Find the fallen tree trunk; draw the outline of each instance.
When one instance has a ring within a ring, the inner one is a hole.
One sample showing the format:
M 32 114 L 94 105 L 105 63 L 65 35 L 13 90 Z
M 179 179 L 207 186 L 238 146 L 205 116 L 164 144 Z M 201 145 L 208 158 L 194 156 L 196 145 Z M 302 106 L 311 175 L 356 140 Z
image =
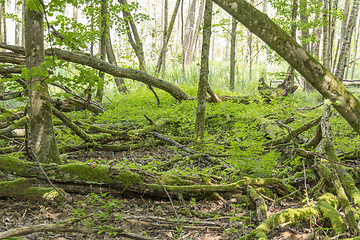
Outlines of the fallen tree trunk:
M 52 48 L 45 51 L 46 55 L 55 56 L 61 59 L 72 62 L 77 63 L 91 67 L 107 73 L 113 76 L 127 78 L 142 82 L 148 85 L 164 90 L 170 94 L 179 101 L 188 100 L 189 96 L 178 87 L 170 83 L 154 77 L 142 71 L 118 67 L 85 53 L 77 52 L 71 52 L 63 50 L 56 48 Z M 21 53 L 26 54 L 23 48 L 14 46 L 10 46 L 2 43 L 1 42 L 0 47 Z M 13 62 L 15 61 L 14 56 L 8 60 Z M 18 60 L 16 63 L 21 64 Z M 9 59 L 7 57 L 4 61 Z M 18 56 L 16 54 L 11 54 Z

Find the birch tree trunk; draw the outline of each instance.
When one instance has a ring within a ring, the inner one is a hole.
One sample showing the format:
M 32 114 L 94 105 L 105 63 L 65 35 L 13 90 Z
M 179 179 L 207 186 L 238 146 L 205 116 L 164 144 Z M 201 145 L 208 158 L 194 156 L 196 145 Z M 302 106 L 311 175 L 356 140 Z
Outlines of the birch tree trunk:
M 267 15 L 262 13 L 249 4 L 246 0 L 212 0 L 214 1 L 263 40 L 274 50 L 296 69 L 306 80 L 310 82 L 315 89 L 325 98 L 330 100 L 332 105 L 344 118 L 357 133 L 360 134 L 360 103 L 345 87 L 342 83 L 338 80 L 323 66 L 310 54 L 283 30 L 272 21 Z
M 6 28 L 5 13 L 5 2 L 1 1 L 0 2 L 0 42 L 6 43 L 7 39 L 6 36 L 7 36 L 6 32 Z M 0 49 L 0 53 L 1 52 L 5 51 L 5 49 Z
M 51 107 L 47 84 L 45 83 L 45 79 L 38 76 L 32 71 L 34 67 L 39 68 L 44 61 L 45 54 L 44 49 L 44 26 L 42 14 L 36 10 L 31 10 L 26 8 L 25 20 L 26 36 L 26 67 L 30 70 L 29 91 L 28 95 L 30 99 L 28 103 L 29 107 L 28 113 L 30 118 L 29 122 L 31 142 L 34 148 L 34 152 L 37 156 L 40 162 L 45 163 L 52 163 L 50 162 L 61 164 L 58 150 L 56 145 L 55 136 L 53 128 Z M 42 6 L 38 1 L 38 6 Z
M 20 22 L 16 21 L 15 24 L 15 44 L 16 46 L 20 46 L 21 34 L 21 26 Z M 20 8 L 21 6 L 17 4 L 17 1 L 15 1 L 15 15 L 17 16 L 21 19 L 22 18 L 20 18 L 21 14 Z
M 201 58 L 201 65 L 199 83 L 198 87 L 197 102 L 197 107 L 195 127 L 195 131 L 194 138 L 195 142 L 199 142 L 199 141 L 203 140 L 204 136 L 205 128 L 205 118 L 206 96 L 208 84 L 209 66 L 209 57 L 210 47 L 211 33 L 212 11 L 212 0 L 206 0 L 205 7 L 204 15 L 203 34 L 203 38 Z
M 359 40 L 360 32 L 360 21 L 359 19 L 358 24 L 357 35 L 355 43 L 355 48 L 354 55 L 352 63 L 353 64 L 352 68 L 352 72 L 351 79 L 352 80 L 354 79 L 355 65 L 357 56 L 357 52 Z
M 186 59 L 187 64 L 191 64 L 194 58 L 194 57 L 196 50 L 199 37 L 200 26 L 201 26 L 203 19 L 204 8 L 205 4 L 205 0 L 201 0 L 199 9 L 198 16 L 195 26 L 194 33 L 194 38 L 192 42 L 191 41 L 190 52 L 188 55 L 187 61 Z
M 196 1 L 198 0 L 191 0 L 190 5 L 188 11 L 189 12 L 186 20 L 184 41 L 183 44 L 183 49 L 182 56 L 181 58 L 185 66 L 186 63 L 187 65 L 186 59 L 188 59 L 189 50 L 191 45 L 191 43 L 193 36 L 195 19 L 196 5 Z
M 328 69 L 330 69 L 329 52 L 329 31 L 328 18 L 329 0 L 324 0 L 324 12 L 323 19 L 324 23 L 323 30 L 323 42 L 322 57 L 323 65 Z
M 233 16 L 232 18 L 232 22 L 231 37 L 230 56 L 230 82 L 229 87 L 230 91 L 234 91 L 235 85 L 235 75 L 236 57 L 236 37 L 237 39 L 236 33 L 237 21 Z
M 333 50 L 335 35 L 335 31 L 337 16 L 335 15 L 333 16 L 329 16 L 330 28 L 330 37 L 329 41 L 330 45 L 329 47 L 330 61 L 330 66 L 329 70 L 333 68 L 335 65 L 335 59 L 333 55 Z M 329 7 L 330 9 L 332 8 L 337 9 L 338 7 L 339 0 L 331 0 L 329 1 L 330 5 Z
M 341 81 L 343 80 L 345 68 L 349 52 L 350 51 L 352 35 L 355 27 L 355 24 L 357 20 L 359 10 L 360 0 L 354 0 L 353 4 L 348 23 L 346 28 L 344 40 L 344 43 L 342 47 L 340 52 L 339 59 L 337 67 L 337 72 L 336 70 L 335 76 Z

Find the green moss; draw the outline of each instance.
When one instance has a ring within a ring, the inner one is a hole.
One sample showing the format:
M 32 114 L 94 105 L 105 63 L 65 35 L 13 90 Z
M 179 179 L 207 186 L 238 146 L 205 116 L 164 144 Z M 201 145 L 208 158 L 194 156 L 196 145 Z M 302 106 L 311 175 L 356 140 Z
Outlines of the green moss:
M 338 202 L 337 197 L 330 193 L 327 193 L 318 198 L 318 201 L 323 201 L 321 200 L 325 201 L 330 204 L 333 208 L 337 209 L 338 207 Z
M 125 185 L 124 190 L 130 186 L 135 185 L 140 185 L 142 182 L 141 176 L 139 174 L 131 172 L 128 168 L 124 167 L 119 169 L 119 175 L 114 179 L 120 181 Z
M 61 178 L 65 181 L 75 181 L 79 179 L 89 182 L 99 182 L 103 183 L 108 182 L 112 182 L 113 180 L 108 176 L 108 172 L 109 168 L 108 166 L 97 165 L 93 168 L 89 165 L 82 163 L 71 163 L 69 164 L 59 166 L 60 174 L 62 175 L 58 177 Z
M 6 171 L 11 172 L 16 171 L 20 172 L 27 166 L 24 164 L 24 161 L 18 158 L 6 155 L 0 155 L 0 160 L 1 164 L 0 165 L 0 169 Z
M 191 181 L 183 179 L 170 173 L 164 173 L 160 175 L 160 179 L 163 184 L 165 185 L 180 186 L 186 186 L 195 184 Z

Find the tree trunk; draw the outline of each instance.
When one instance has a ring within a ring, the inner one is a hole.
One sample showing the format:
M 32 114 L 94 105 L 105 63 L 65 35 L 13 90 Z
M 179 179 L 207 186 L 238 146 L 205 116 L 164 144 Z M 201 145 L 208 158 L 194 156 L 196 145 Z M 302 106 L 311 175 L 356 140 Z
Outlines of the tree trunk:
M 339 81 L 323 66 L 283 30 L 270 20 L 268 16 L 260 12 L 244 0 L 238 0 L 234 2 L 230 0 L 213 0 L 263 40 L 298 71 L 308 81 L 318 90 L 323 97 L 328 99 L 332 102 L 332 106 L 338 111 L 357 133 L 360 133 L 360 104 L 356 98 L 347 90 L 343 84 Z
M 73 19 L 76 23 L 78 20 L 78 8 L 74 6 L 73 9 Z
M 21 32 L 21 26 L 20 22 L 16 21 L 15 24 L 15 44 L 16 46 L 20 46 Z M 16 16 L 20 16 L 20 11 L 21 13 L 20 8 L 21 6 L 17 4 L 17 1 L 15 1 L 15 14 Z
M 179 7 L 181 0 L 177 0 L 175 6 L 171 19 L 169 25 L 168 29 L 165 31 L 163 43 L 158 60 L 156 67 L 156 71 L 159 72 L 160 72 L 161 67 L 164 66 L 163 61 L 163 56 L 165 56 L 168 43 L 173 29 L 176 17 Z
M 343 80 L 345 68 L 350 49 L 352 36 L 354 30 L 358 15 L 360 3 L 360 0 L 354 0 L 353 4 L 348 23 L 346 29 L 345 33 L 344 42 L 340 52 L 339 59 L 337 67 L 337 72 L 336 70 L 335 76 L 341 81 Z
M 24 24 L 25 18 L 25 12 L 26 4 L 26 0 L 23 0 L 22 5 L 22 19 L 23 23 L 22 28 L 22 40 L 21 38 L 22 43 L 21 46 L 24 47 L 25 47 L 25 22 Z
M 335 65 L 336 60 L 335 59 L 333 56 L 333 48 L 335 36 L 335 32 L 336 22 L 337 16 L 336 15 L 334 16 L 328 16 L 330 17 L 329 22 L 330 20 L 330 39 L 329 43 L 330 43 L 329 49 L 330 53 L 330 66 L 329 70 L 333 68 Z M 332 0 L 330 1 L 331 5 L 331 8 L 337 9 L 338 7 L 339 0 Z
M 133 49 L 134 50 L 139 62 L 139 67 L 140 71 L 147 72 L 146 68 L 145 59 L 143 48 L 143 46 L 136 26 L 130 13 L 124 8 L 122 12 L 123 12 L 123 16 L 126 23 L 126 27 L 128 31 L 128 39 Z M 158 105 L 160 105 L 160 101 L 156 93 L 152 87 L 150 86 L 152 85 L 147 85 L 147 86 L 153 93 L 157 100 Z M 117 0 L 123 5 L 127 5 L 127 1 L 125 0 Z
M 307 10 L 308 12 L 307 4 L 307 0 L 300 0 L 300 20 L 305 26 L 308 22 L 308 15 Z M 302 45 L 305 50 L 309 52 L 310 51 L 309 47 L 309 43 L 305 43 L 305 41 L 307 41 L 309 37 L 309 31 L 308 27 L 304 27 L 301 31 L 302 39 Z M 304 89 L 305 91 L 309 91 L 313 90 L 310 83 L 308 83 L 304 78 Z
M 234 91 L 235 85 L 235 75 L 236 57 L 236 33 L 237 21 L 233 16 L 232 18 L 232 22 L 231 37 L 230 62 L 230 88 L 229 86 L 230 91 Z
M 354 78 L 355 66 L 357 55 L 357 51 L 359 39 L 360 33 L 360 21 L 359 19 L 358 24 L 357 35 L 355 43 L 355 49 L 353 61 L 351 80 L 355 79 Z
M 0 42 L 6 43 L 7 40 L 6 35 L 7 37 L 6 30 L 6 21 L 4 14 L 5 16 L 5 3 L 6 2 L 2 1 L 0 3 Z M 0 52 L 6 51 L 4 49 L 0 49 Z
M 104 61 L 106 60 L 106 36 L 108 31 L 107 30 L 107 16 L 106 18 L 107 10 L 107 0 L 103 0 L 100 2 L 101 6 L 101 37 L 99 45 L 100 53 L 100 59 Z M 105 73 L 101 71 L 99 71 L 99 78 L 101 79 L 98 83 L 96 97 L 100 103 L 102 102 L 103 98 L 103 89 L 105 78 Z
M 113 65 L 117 66 L 117 64 L 111 41 L 110 33 L 109 28 L 107 28 L 106 45 L 106 49 L 108 61 Z M 124 93 L 129 92 L 129 91 L 126 86 L 123 78 L 119 77 L 116 77 L 115 80 L 116 85 L 120 93 Z
M 330 69 L 329 52 L 329 28 L 328 21 L 329 15 L 328 17 L 329 4 L 328 0 L 324 0 L 324 12 L 323 19 L 324 23 L 323 30 L 323 46 L 322 55 L 323 65 L 328 69 Z
M 314 56 L 318 56 L 319 58 L 320 48 L 321 38 L 322 30 L 321 26 L 313 29 L 313 35 L 315 36 L 315 40 L 316 41 L 312 42 L 311 51 Z M 321 21 L 322 17 L 323 19 L 323 14 L 321 10 L 319 11 L 317 11 L 315 18 L 316 18 L 315 21 Z M 322 2 L 325 0 L 321 0 Z
M 190 50 L 189 50 L 190 52 L 186 61 L 188 63 L 186 64 L 191 64 L 194 58 L 195 53 L 197 48 L 197 45 L 199 37 L 200 27 L 202 23 L 203 19 L 203 15 L 205 3 L 205 0 L 201 0 L 199 9 L 197 21 L 195 26 L 194 39 L 191 43 Z
M 212 11 L 212 0 L 206 0 L 205 7 L 204 15 L 203 34 L 202 54 L 201 59 L 201 65 L 199 82 L 198 89 L 198 96 L 197 94 L 198 99 L 196 117 L 194 138 L 195 142 L 201 141 L 204 137 L 205 127 L 205 116 L 206 96 L 208 84 L 209 64 L 209 57 L 210 45 L 211 33 Z
M 185 61 L 188 59 L 189 51 L 191 46 L 191 42 L 193 38 L 194 26 L 195 21 L 196 3 L 197 0 L 191 0 L 188 11 L 188 16 L 186 20 L 184 41 L 183 44 L 183 49 L 182 56 L 181 58 L 184 64 L 189 64 Z
M 30 134 L 31 142 L 34 148 L 34 152 L 37 156 L 40 162 L 45 163 L 49 163 L 51 162 L 61 164 L 58 150 L 56 145 L 55 136 L 53 128 L 51 107 L 47 84 L 45 83 L 45 79 L 34 74 L 33 68 L 39 68 L 44 61 L 45 54 L 44 51 L 44 27 L 42 15 L 39 11 L 26 9 L 25 19 L 26 37 L 26 67 L 30 70 L 29 91 L 29 113 L 30 119 L 29 123 L 30 127 Z

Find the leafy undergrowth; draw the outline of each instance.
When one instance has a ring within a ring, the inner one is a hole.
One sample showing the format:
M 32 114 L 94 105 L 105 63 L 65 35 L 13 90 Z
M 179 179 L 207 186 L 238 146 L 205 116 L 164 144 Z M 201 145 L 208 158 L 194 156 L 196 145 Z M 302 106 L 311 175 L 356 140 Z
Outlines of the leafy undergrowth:
M 307 186 L 304 181 L 304 175 L 293 175 L 303 171 L 303 158 L 293 156 L 292 149 L 299 146 L 289 145 L 273 148 L 263 146 L 270 138 L 260 127 L 256 119 L 263 116 L 281 121 L 291 119 L 287 125 L 294 129 L 308 121 L 323 114 L 323 107 L 308 110 L 303 108 L 316 106 L 323 101 L 316 93 L 305 94 L 299 92 L 280 101 L 276 100 L 265 104 L 260 97 L 254 95 L 248 105 L 226 101 L 215 104 L 206 104 L 206 134 L 201 150 L 197 150 L 215 157 L 220 160 L 220 164 L 214 165 L 165 142 L 160 145 L 154 144 L 158 139 L 149 133 L 140 140 L 147 143 L 140 148 L 132 149 L 130 144 L 129 150 L 121 152 L 109 152 L 90 149 L 65 153 L 61 156 L 66 161 L 76 160 L 84 162 L 116 166 L 123 166 L 152 173 L 173 173 L 187 178 L 204 174 L 216 176 L 223 183 L 230 183 L 246 177 L 261 178 L 274 177 L 287 180 L 300 191 L 275 205 L 275 200 L 279 197 L 273 188 L 256 188 L 265 198 L 270 216 L 289 208 L 299 208 L 316 205 L 316 199 L 310 194 L 311 188 L 319 182 L 318 176 L 311 171 L 307 171 Z M 141 196 L 123 196 L 106 194 L 106 188 L 100 193 L 87 195 L 71 194 L 67 196 L 75 203 L 71 206 L 65 203 L 58 205 L 27 200 L 1 199 L 0 216 L 4 225 L 0 227 L 1 232 L 11 228 L 48 222 L 56 222 L 72 217 L 78 218 L 93 213 L 91 217 L 81 223 L 88 226 L 108 225 L 114 227 L 122 227 L 129 232 L 161 239 L 236 239 L 247 234 L 259 225 L 252 203 L 240 200 L 243 198 L 225 195 L 226 205 L 220 198 L 214 197 L 203 200 L 192 198 L 184 199 L 180 196 L 174 199 L 174 208 L 170 204 L 169 199 L 148 199 Z M 74 119 L 78 119 L 91 124 L 105 124 L 114 129 L 139 129 L 149 125 L 149 118 L 154 122 L 161 118 L 170 118 L 172 122 L 157 131 L 170 139 L 182 139 L 181 143 L 193 149 L 192 141 L 196 112 L 196 100 L 179 103 L 166 93 L 157 90 L 162 104 L 158 108 L 156 100 L 149 90 L 143 88 L 127 95 L 108 94 L 107 110 L 99 116 L 95 116 L 88 112 L 75 112 L 67 115 Z M 267 235 L 269 239 L 325 239 L 333 234 L 331 226 L 327 220 L 320 218 L 302 222 L 298 221 L 283 224 L 273 230 Z M 360 143 L 359 138 L 337 112 L 333 112 L 331 122 L 335 140 L 335 145 L 338 155 L 358 148 Z M 116 236 L 73 233 L 35 233 L 26 236 L 26 239 L 116 239 Z M 57 133 L 59 142 L 69 144 L 79 144 L 83 141 L 65 127 L 58 127 Z M 312 128 L 301 135 L 307 139 L 314 136 L 316 129 Z M 187 87 L 186 92 L 192 96 L 196 96 L 196 88 Z M 169 165 L 164 165 L 174 159 L 180 159 Z M 216 91 L 221 96 L 230 93 Z M 174 209 L 179 217 L 174 214 Z

